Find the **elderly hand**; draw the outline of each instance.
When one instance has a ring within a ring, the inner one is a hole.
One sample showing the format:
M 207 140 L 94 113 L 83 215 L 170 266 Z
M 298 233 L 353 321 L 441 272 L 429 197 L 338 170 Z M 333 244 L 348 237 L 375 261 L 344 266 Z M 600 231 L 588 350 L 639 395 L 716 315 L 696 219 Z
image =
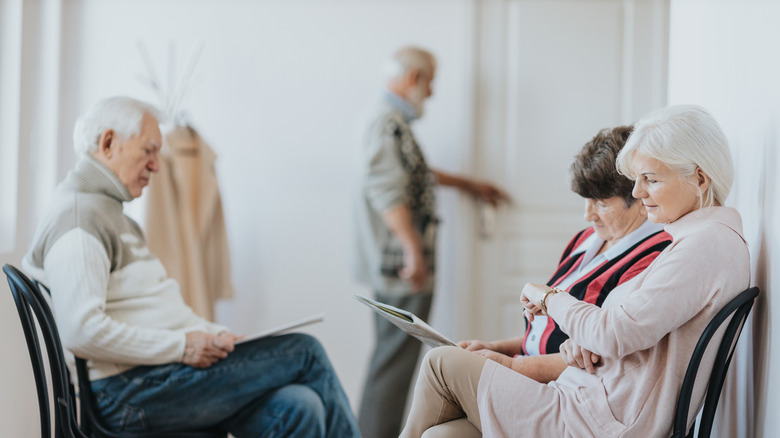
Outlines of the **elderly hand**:
M 496 349 L 492 343 L 479 340 L 469 340 L 465 341 L 458 342 L 458 346 L 469 351 L 485 350 L 496 351 Z
M 227 357 L 229 353 L 234 350 L 234 344 L 239 338 L 239 336 L 226 332 L 215 335 L 200 331 L 186 332 L 186 342 L 185 351 L 181 361 L 185 364 L 197 368 L 205 368 L 212 365 L 218 361 Z
M 601 356 L 579 346 L 569 339 L 560 345 L 560 352 L 563 359 L 567 365 L 584 369 L 591 374 L 595 372 L 595 367 L 599 365 L 601 358 Z
M 544 316 L 540 304 L 549 287 L 541 284 L 527 283 L 524 287 L 521 293 L 521 302 L 525 309 L 524 314 L 530 323 L 534 320 L 534 316 Z
M 499 363 L 499 364 L 511 369 L 513 362 L 513 358 L 497 352 L 490 350 L 484 349 L 473 351 L 477 354 L 495 362 Z
M 405 249 L 404 254 L 404 266 L 399 272 L 399 277 L 411 284 L 413 293 L 421 290 L 427 278 L 427 268 L 424 256 L 421 249 Z
M 495 185 L 488 183 L 476 181 L 470 181 L 468 191 L 481 200 L 485 201 L 493 206 L 497 206 L 501 202 L 509 202 L 510 198 L 507 193 Z

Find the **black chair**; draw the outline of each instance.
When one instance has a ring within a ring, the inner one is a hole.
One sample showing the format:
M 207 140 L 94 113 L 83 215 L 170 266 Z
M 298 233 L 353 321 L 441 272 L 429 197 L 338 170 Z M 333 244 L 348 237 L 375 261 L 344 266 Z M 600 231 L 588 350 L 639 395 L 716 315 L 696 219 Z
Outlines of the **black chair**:
M 730 322 L 726 328 L 716 355 L 709 381 L 699 423 L 698 438 L 706 438 L 710 436 L 715 413 L 728 368 L 730 364 L 739 336 L 759 290 L 757 287 L 751 287 L 741 293 L 718 312 L 705 329 L 698 342 L 691 357 L 682 385 L 676 407 L 672 438 L 693 438 L 696 424 L 687 429 L 687 421 L 691 403 L 692 394 L 698 370 L 710 340 L 723 323 L 730 318 Z
M 42 438 L 50 438 L 52 429 L 48 387 L 42 351 L 38 339 L 38 333 L 35 322 L 39 324 L 46 349 L 51 375 L 52 391 L 55 403 L 54 429 L 56 438 L 64 437 L 131 438 L 223 438 L 227 436 L 226 432 L 220 430 L 137 433 L 115 432 L 108 428 L 96 407 L 88 376 L 87 361 L 76 357 L 81 415 L 81 424 L 76 420 L 75 392 L 71 382 L 55 320 L 41 289 L 49 290 L 44 286 L 32 281 L 15 267 L 7 264 L 3 266 L 20 318 L 32 364 L 38 396 Z

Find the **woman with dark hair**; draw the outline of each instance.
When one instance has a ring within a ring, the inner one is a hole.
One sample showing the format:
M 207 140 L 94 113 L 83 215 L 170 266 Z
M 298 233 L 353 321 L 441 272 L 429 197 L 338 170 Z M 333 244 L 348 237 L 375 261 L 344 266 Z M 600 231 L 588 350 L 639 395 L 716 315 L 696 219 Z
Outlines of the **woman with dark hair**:
M 629 280 L 646 268 L 671 241 L 671 237 L 662 231 L 663 225 L 649 222 L 643 205 L 631 196 L 632 181 L 617 172 L 614 161 L 634 128 L 630 126 L 621 126 L 610 129 L 603 129 L 581 149 L 570 168 L 572 191 L 585 198 L 585 218 L 592 226 L 577 233 L 564 250 L 558 266 L 546 285 L 566 291 L 577 299 L 600 306 L 611 290 Z M 559 347 L 568 337 L 552 319 L 541 315 L 528 325 L 525 336 L 489 342 L 475 340 L 460 342 L 461 346 L 542 382 L 554 380 L 567 366 L 558 353 Z
M 634 180 L 633 196 L 640 200 L 650 221 L 661 224 L 674 240 L 646 269 L 610 292 L 601 307 L 581 300 L 552 286 L 527 283 L 520 295 L 530 321 L 549 315 L 570 338 L 561 345 L 561 356 L 568 366 L 553 380 L 543 384 L 484 357 L 456 347 L 438 347 L 426 355 L 415 390 L 415 398 L 402 438 L 419 437 L 436 425 L 465 417 L 472 426 L 488 437 L 667 437 L 671 434 L 674 409 L 686 367 L 697 340 L 716 313 L 750 284 L 750 262 L 738 211 L 723 205 L 733 180 L 732 160 L 725 135 L 709 112 L 698 106 L 684 105 L 661 109 L 640 120 L 616 161 L 620 173 Z M 705 354 L 694 389 L 688 427 L 693 423 L 703 400 L 715 353 L 714 349 Z M 711 340 L 717 345 L 722 332 Z

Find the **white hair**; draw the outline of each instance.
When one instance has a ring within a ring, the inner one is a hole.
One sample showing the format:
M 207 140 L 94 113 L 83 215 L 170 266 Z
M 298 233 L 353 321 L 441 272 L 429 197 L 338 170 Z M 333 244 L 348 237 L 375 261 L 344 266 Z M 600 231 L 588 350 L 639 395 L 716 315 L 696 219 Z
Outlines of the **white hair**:
M 436 60 L 434 55 L 430 52 L 418 47 L 408 46 L 402 48 L 395 52 L 391 58 L 385 63 L 383 70 L 386 80 L 389 81 L 399 79 L 413 70 L 418 70 L 429 76 L 433 74 L 436 67 Z
M 102 99 L 96 103 L 76 121 L 73 134 L 74 149 L 77 154 L 86 154 L 98 150 L 99 139 L 103 132 L 109 129 L 113 130 L 118 138 L 126 139 L 136 135 L 140 132 L 144 114 L 148 114 L 161 122 L 161 112 L 153 106 L 129 97 L 119 96 Z
M 705 108 L 694 105 L 675 105 L 658 110 L 646 116 L 636 123 L 634 131 L 619 154 L 616 161 L 617 168 L 620 173 L 634 180 L 636 176 L 631 168 L 634 152 L 639 151 L 648 156 L 664 163 L 684 178 L 690 178 L 692 184 L 696 185 L 693 175 L 698 167 L 712 180 L 706 192 L 700 195 L 700 206 L 724 205 L 732 184 L 734 175 L 731 153 L 725 134 L 713 116 Z

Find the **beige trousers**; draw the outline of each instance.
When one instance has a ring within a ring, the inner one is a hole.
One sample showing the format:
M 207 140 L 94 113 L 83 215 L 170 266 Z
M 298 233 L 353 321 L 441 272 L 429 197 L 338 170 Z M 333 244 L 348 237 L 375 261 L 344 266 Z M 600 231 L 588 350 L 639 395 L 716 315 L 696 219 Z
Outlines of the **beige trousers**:
M 423 433 L 422 438 L 481 438 L 482 436 L 479 430 L 464 417 L 434 426 L 430 428 Z
M 441 436 L 436 433 L 451 430 L 464 430 L 464 437 L 481 436 L 481 425 L 477 403 L 477 392 L 482 369 L 487 359 L 474 353 L 466 351 L 458 347 L 439 347 L 428 352 L 423 360 L 414 392 L 414 397 L 406 425 L 401 434 L 401 438 L 420 438 L 426 432 L 425 438 Z M 451 423 L 427 432 L 430 429 L 437 425 L 464 418 L 473 426 L 471 429 L 462 427 L 462 421 Z M 457 435 L 445 435 L 451 437 Z

